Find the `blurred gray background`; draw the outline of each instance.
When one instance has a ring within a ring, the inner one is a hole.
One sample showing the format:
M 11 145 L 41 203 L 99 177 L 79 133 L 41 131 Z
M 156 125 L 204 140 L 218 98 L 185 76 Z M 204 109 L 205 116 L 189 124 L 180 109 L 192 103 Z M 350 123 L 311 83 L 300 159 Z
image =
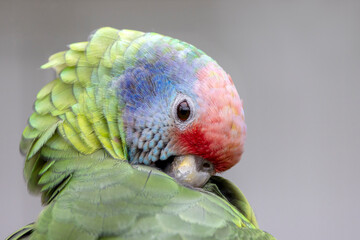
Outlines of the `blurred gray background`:
M 240 163 L 223 175 L 234 181 L 243 191 L 255 209 L 261 228 L 271 233 L 279 239 L 328 239 L 359 239 L 360 210 L 359 162 L 360 135 L 360 1 L 340 0 L 283 1 L 279 0 L 247 1 L 164 1 L 74 0 L 68 1 L 0 0 L 0 102 L 1 106 L 0 129 L 0 185 L 1 189 L 0 206 L 0 240 L 23 225 L 35 220 L 41 208 L 39 196 L 28 195 L 22 174 L 23 160 L 17 149 L 21 133 L 32 110 L 32 104 L 39 89 L 54 77 L 51 70 L 44 71 L 39 68 L 52 53 L 66 49 L 66 45 L 73 42 L 84 41 L 92 30 L 105 26 L 158 32 L 186 41 L 203 50 L 216 60 L 232 77 L 244 102 L 248 131 L 246 150 Z

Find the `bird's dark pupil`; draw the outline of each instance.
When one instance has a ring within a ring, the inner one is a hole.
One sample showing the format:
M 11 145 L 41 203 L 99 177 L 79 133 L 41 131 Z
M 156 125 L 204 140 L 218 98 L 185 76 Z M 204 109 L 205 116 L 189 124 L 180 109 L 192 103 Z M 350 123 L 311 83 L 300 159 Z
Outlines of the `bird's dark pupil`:
M 189 118 L 190 114 L 190 108 L 186 100 L 185 100 L 179 104 L 177 108 L 177 113 L 178 117 L 181 121 L 185 121 Z

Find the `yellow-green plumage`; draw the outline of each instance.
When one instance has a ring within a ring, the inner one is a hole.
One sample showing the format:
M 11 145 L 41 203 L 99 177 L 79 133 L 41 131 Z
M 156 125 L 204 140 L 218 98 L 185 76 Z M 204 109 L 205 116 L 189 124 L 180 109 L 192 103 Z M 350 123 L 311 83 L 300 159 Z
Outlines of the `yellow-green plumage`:
M 75 43 L 70 45 L 70 50 L 57 53 L 51 56 L 48 63 L 41 68 L 54 68 L 59 77 L 48 84 L 38 93 L 35 105 L 35 111 L 29 120 L 29 126 L 24 130 L 21 146 L 22 153 L 26 154 L 25 175 L 31 191 L 37 191 L 40 186 L 36 183 L 40 179 L 39 170 L 47 161 L 59 161 L 53 153 L 50 160 L 46 159 L 51 150 L 64 151 L 71 149 L 83 154 L 90 154 L 104 147 L 113 158 L 125 160 L 127 153 L 124 136 L 121 128 L 121 111 L 116 103 L 117 99 L 109 90 L 105 93 L 101 89 L 101 84 L 106 84 L 111 80 L 110 73 L 113 62 L 118 59 L 131 41 L 143 33 L 135 31 L 126 30 L 120 31 L 110 28 L 102 28 L 93 35 L 90 42 Z M 60 150 L 58 141 L 65 141 Z M 121 42 L 122 48 L 117 44 L 113 42 Z M 42 146 L 45 150 L 45 156 L 42 150 Z
M 220 185 L 210 181 L 203 190 L 186 188 L 164 173 L 154 168 L 139 165 L 135 166 L 129 165 L 122 119 L 122 110 L 115 92 L 107 87 L 114 75 L 122 72 L 128 63 L 124 61 L 124 54 L 134 57 L 137 44 L 142 44 L 145 39 L 140 37 L 145 33 L 129 30 L 119 30 L 107 27 L 97 30 L 88 42 L 69 44 L 69 50 L 52 55 L 42 68 L 54 68 L 57 74 L 57 78 L 45 86 L 38 94 L 35 103 L 35 111 L 29 119 L 29 123 L 23 133 L 20 147 L 22 152 L 26 157 L 24 173 L 30 192 L 41 192 L 43 203 L 47 205 L 34 225 L 17 232 L 13 239 L 27 236 L 31 232 L 31 239 L 273 239 L 270 235 L 258 229 L 254 214 L 246 199 L 238 189 L 231 185 L 231 190 L 234 194 L 233 205 L 228 202 L 229 198 L 221 192 Z M 184 48 L 178 40 L 168 39 L 179 48 Z M 163 35 L 149 34 L 153 39 Z M 133 48 L 127 49 L 131 42 Z

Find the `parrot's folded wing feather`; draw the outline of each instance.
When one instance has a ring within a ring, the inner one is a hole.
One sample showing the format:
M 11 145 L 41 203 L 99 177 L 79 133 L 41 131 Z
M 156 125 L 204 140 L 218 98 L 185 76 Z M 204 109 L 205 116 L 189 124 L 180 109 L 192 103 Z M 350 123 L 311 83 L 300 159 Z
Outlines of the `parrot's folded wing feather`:
M 259 227 L 253 210 L 245 196 L 237 186 L 230 181 L 222 177 L 218 176 L 212 176 L 209 181 L 204 187 L 205 190 L 212 192 L 228 201 L 238 209 L 238 211 L 242 213 L 254 226 Z
M 60 236 L 64 239 L 100 239 L 108 237 L 115 239 L 211 239 L 228 240 L 232 239 L 267 240 L 273 239 L 270 235 L 258 229 L 251 223 L 232 205 L 226 200 L 208 192 L 185 187 L 178 183 L 171 177 L 159 170 L 148 166 L 138 165 L 134 166 L 125 161 L 119 161 L 110 157 L 100 158 L 101 151 L 95 153 L 96 155 L 81 159 L 82 165 L 75 161 L 62 159 L 53 171 L 59 173 L 68 172 L 68 168 L 76 169 L 67 184 L 44 209 L 36 223 L 34 232 L 32 234 L 32 239 L 52 239 Z
M 23 240 L 28 239 L 30 238 L 30 234 L 33 232 L 34 228 L 34 223 L 31 223 L 18 230 L 14 233 L 5 239 L 8 240 Z
M 238 238 L 234 238 L 236 239 L 247 240 L 276 240 L 275 237 L 274 237 L 268 233 L 263 231 L 259 229 L 254 229 L 242 228 L 238 230 L 237 235 Z

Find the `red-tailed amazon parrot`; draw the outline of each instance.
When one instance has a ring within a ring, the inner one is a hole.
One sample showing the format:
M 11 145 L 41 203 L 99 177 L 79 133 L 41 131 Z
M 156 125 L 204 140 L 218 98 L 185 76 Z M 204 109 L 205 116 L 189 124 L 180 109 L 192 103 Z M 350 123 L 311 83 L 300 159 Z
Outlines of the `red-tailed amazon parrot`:
M 185 42 L 155 33 L 146 33 L 130 30 L 122 30 L 106 27 L 96 31 L 90 36 L 89 41 L 70 44 L 68 50 L 54 54 L 42 68 L 54 68 L 58 77 L 41 89 L 37 96 L 34 113 L 30 116 L 28 125 L 23 132 L 20 148 L 25 157 L 24 175 L 31 193 L 41 193 L 44 208 L 35 223 L 27 225 L 12 235 L 10 239 L 157 239 L 273 239 L 271 235 L 259 229 L 252 209 L 241 191 L 229 181 L 215 174 L 229 169 L 239 161 L 242 154 L 246 131 L 242 103 L 231 78 L 215 61 L 200 50 Z

